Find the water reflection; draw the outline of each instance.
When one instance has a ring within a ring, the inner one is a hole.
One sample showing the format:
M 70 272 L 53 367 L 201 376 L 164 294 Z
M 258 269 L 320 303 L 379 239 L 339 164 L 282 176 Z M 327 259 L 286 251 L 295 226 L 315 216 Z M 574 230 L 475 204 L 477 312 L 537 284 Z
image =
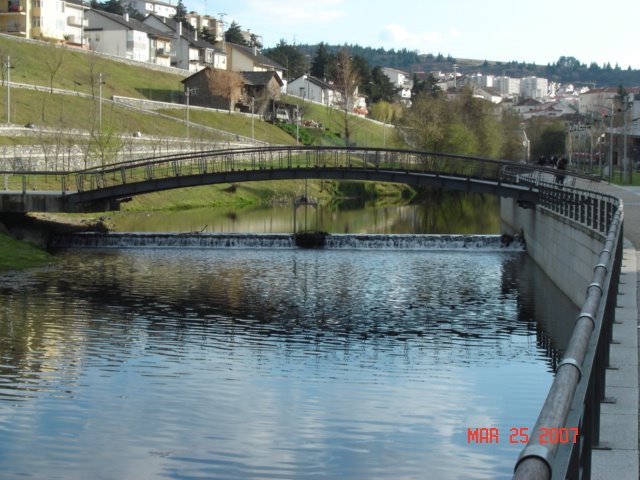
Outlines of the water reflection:
M 394 234 L 409 233 L 494 234 L 499 233 L 498 201 L 495 196 L 442 191 L 434 193 L 416 204 L 388 206 L 355 201 L 348 201 L 326 205 L 319 205 L 317 209 L 312 207 L 298 208 L 296 218 L 297 229 L 313 229 L 326 231 L 330 233 L 369 233 Z M 114 216 L 116 230 L 122 232 L 187 232 L 202 231 L 216 233 L 291 233 L 293 229 L 293 207 L 289 204 L 282 205 L 240 208 L 219 207 L 193 209 L 181 211 L 146 212 L 142 213 L 128 212 Z
M 8 476 L 126 478 L 166 476 L 176 478 L 496 478 L 509 476 L 519 447 L 507 444 L 477 446 L 466 443 L 467 426 L 531 427 L 551 380 L 550 372 L 556 348 L 563 348 L 564 334 L 539 328 L 538 284 L 520 272 L 536 270 L 524 254 L 400 252 L 283 251 L 161 251 L 66 252 L 60 267 L 23 277 L 3 278 L 0 288 L 0 461 Z M 550 288 L 545 300 L 566 306 L 567 301 Z

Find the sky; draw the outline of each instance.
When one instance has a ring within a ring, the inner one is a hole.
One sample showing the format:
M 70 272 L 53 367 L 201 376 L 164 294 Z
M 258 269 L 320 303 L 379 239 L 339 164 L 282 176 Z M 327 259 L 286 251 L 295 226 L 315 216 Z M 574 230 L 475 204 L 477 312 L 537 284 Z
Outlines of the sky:
M 508 62 L 512 60 L 543 65 L 557 61 L 560 56 L 571 56 L 588 65 L 593 61 L 602 66 L 606 61 L 625 69 L 629 66 L 640 70 L 640 43 L 637 35 L 639 7 L 638 0 L 612 0 L 605 2 L 590 0 L 575 2 L 548 0 L 527 1 L 519 0 L 494 0 L 483 2 L 476 0 L 407 0 L 403 2 L 368 0 L 182 0 L 188 10 L 223 18 L 227 26 L 233 21 L 263 38 L 264 47 L 273 47 L 282 39 L 291 44 L 356 44 L 363 46 L 416 50 L 422 53 L 442 54 L 460 58 Z

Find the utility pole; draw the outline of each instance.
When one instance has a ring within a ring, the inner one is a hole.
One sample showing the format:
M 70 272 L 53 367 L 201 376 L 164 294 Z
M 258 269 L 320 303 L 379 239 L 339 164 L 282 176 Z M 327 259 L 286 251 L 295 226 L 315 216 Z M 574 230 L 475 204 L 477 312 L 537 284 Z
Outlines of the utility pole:
M 193 87 L 194 88 L 191 88 L 187 86 L 184 93 L 186 97 L 186 132 L 187 142 L 189 142 L 190 138 L 189 128 L 190 124 L 189 110 L 190 102 L 190 98 L 191 94 L 193 94 L 197 92 L 197 88 Z

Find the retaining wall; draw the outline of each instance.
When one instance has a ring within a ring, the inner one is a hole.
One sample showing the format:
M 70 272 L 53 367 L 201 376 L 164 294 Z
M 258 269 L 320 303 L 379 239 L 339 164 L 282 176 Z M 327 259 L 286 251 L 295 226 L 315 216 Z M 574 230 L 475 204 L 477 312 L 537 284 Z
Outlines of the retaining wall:
M 557 286 L 578 306 L 582 305 L 586 296 L 586 289 L 592 281 L 594 270 L 605 240 L 603 236 L 539 206 L 531 209 L 524 209 L 518 206 L 515 199 L 502 198 L 500 204 L 501 210 L 502 230 L 507 233 L 523 233 L 526 243 L 527 252 Z

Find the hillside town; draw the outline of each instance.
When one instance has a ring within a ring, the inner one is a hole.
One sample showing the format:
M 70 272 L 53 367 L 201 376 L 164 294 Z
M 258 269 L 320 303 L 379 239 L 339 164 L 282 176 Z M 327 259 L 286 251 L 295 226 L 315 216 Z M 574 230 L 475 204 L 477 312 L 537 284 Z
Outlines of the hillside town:
M 348 90 L 332 81 L 313 75 L 307 65 L 306 73 L 298 74 L 263 53 L 261 36 L 234 24 L 227 28 L 224 19 L 187 11 L 181 1 L 176 4 L 159 1 L 131 0 L 122 15 L 92 8 L 81 0 L 9 0 L 0 7 L 0 33 L 28 39 L 47 40 L 129 61 L 152 64 L 156 67 L 186 72 L 183 84 L 186 99 L 191 105 L 273 115 L 278 111 L 285 112 L 281 119 L 290 121 L 295 115 L 295 106 L 279 99 L 282 94 L 341 109 L 355 115 L 372 117 L 372 100 L 354 83 Z M 640 163 L 640 88 L 626 87 L 624 103 L 620 102 L 620 88 L 562 84 L 534 76 L 518 78 L 462 72 L 453 64 L 450 71 L 413 72 L 382 66 L 381 71 L 395 91 L 394 102 L 409 107 L 416 92 L 416 82 L 429 82 L 449 96 L 455 96 L 462 86 L 472 89 L 474 97 L 519 114 L 523 120 L 539 117 L 566 119 L 568 136 L 577 138 L 569 142 L 592 150 L 601 147 L 599 138 L 605 134 L 624 136 L 629 156 Z M 230 27 L 241 33 L 240 44 L 225 40 Z

